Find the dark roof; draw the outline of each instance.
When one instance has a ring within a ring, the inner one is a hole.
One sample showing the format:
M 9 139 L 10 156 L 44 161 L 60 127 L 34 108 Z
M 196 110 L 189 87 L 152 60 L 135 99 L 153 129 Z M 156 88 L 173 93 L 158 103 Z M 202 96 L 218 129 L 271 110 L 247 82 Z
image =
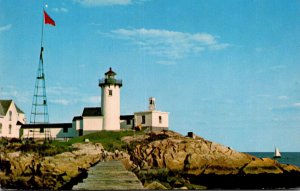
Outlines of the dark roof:
M 50 123 L 44 124 L 40 123 L 42 124 L 24 124 L 20 127 L 23 129 L 28 129 L 43 128 L 72 128 L 72 123 Z
M 75 116 L 72 121 L 81 120 L 82 118 L 82 116 Z
M 16 105 L 15 105 L 18 113 L 25 113 Z
M 101 107 L 91 107 L 89 108 L 84 108 L 82 115 L 82 117 L 89 116 L 102 116 Z
M 112 72 L 112 68 L 110 67 L 108 72 L 105 73 L 105 75 L 113 75 L 113 76 L 117 74 L 113 71 Z
M 0 115 L 6 115 L 7 112 L 9 108 L 13 101 L 11 100 L 0 100 Z M 25 113 L 15 104 L 14 104 L 18 113 Z
M 120 118 L 120 120 L 123 120 L 134 119 L 134 115 L 121 115 Z
M 12 102 L 12 100 L 0 100 L 0 115 L 6 115 L 7 112 Z

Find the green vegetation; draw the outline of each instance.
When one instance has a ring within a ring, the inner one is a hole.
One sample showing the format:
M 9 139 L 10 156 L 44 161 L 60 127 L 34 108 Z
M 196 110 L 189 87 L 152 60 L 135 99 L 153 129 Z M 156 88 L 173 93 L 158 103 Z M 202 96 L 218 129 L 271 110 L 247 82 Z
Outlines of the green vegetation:
M 10 140 L 3 138 L 0 139 L 0 151 L 20 151 L 29 153 L 33 153 L 33 152 L 37 153 L 41 156 L 51 156 L 65 152 L 72 151 L 71 145 L 75 143 L 83 143 L 87 139 L 93 143 L 101 143 L 105 150 L 113 152 L 117 149 L 121 151 L 127 149 L 127 144 L 121 141 L 122 137 L 127 136 L 132 136 L 136 135 L 145 134 L 143 132 L 125 131 L 98 131 L 100 132 L 93 133 L 78 137 L 69 139 L 68 141 L 53 141 L 47 142 L 49 141 L 43 142 L 39 141 L 27 140 L 22 142 L 21 140 L 13 140 L 15 139 Z
M 62 153 L 63 152 L 72 151 L 72 148 L 66 145 L 62 144 L 58 144 L 54 145 L 49 142 L 36 141 L 36 142 L 32 140 L 25 140 L 21 141 L 20 139 L 12 139 L 0 138 L 0 152 L 7 152 L 5 153 L 19 151 L 26 153 L 37 153 L 41 156 L 51 156 Z
M 51 156 L 65 152 L 70 151 L 73 149 L 65 145 L 53 145 L 50 143 L 46 142 L 42 144 L 34 143 L 29 143 L 25 142 L 27 143 L 20 145 L 20 146 L 19 150 L 23 152 L 33 152 L 37 153 L 41 156 Z
M 85 141 L 88 138 L 89 142 L 96 143 L 101 143 L 106 151 L 115 151 L 116 149 L 121 150 L 125 150 L 127 146 L 124 142 L 121 141 L 121 138 L 125 136 L 134 136 L 134 134 L 139 135 L 145 133 L 138 131 L 137 132 L 131 131 L 98 131 L 100 132 L 93 133 L 78 137 L 70 139 L 70 140 L 66 142 L 54 141 L 53 140 L 52 145 L 61 146 L 70 146 L 75 143 L 81 143 Z

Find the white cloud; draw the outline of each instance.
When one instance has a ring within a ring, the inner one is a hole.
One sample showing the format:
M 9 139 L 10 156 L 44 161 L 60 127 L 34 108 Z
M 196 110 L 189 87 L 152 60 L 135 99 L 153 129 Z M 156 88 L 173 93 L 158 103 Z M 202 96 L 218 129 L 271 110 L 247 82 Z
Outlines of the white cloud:
M 0 32 L 2 32 L 10 30 L 12 26 L 11 24 L 8 24 L 4 26 L 0 26 Z
M 94 26 L 103 26 L 101 25 L 103 24 L 99 23 L 91 22 L 93 23 L 89 23 L 89 25 Z
M 231 44 L 225 43 L 223 44 L 215 44 L 209 47 L 210 49 L 215 50 L 221 50 L 226 48 L 232 45 L 229 45 Z
M 121 5 L 128 5 L 133 3 L 133 0 L 73 0 L 73 1 L 82 5 L 86 7 L 91 7 L 104 6 Z
M 266 69 L 262 70 L 261 68 L 260 70 L 256 71 L 256 73 L 260 73 L 273 72 L 277 72 L 285 69 L 289 66 L 282 64 L 278 65 L 275 65 L 271 66 Z
M 78 93 L 75 88 L 71 87 L 65 87 L 60 84 L 55 85 L 57 86 L 49 86 L 51 87 L 47 88 L 46 93 L 50 95 L 77 95 Z
M 272 111 L 279 112 L 299 112 L 300 110 L 300 102 L 295 102 L 297 103 L 294 103 L 286 105 L 282 105 L 271 108 Z
M 278 96 L 277 98 L 280 100 L 287 100 L 288 98 L 288 96 Z
M 175 61 L 161 60 L 156 62 L 157 64 L 166 65 L 173 65 L 177 63 Z
M 63 85 L 59 84 L 55 85 L 57 86 L 52 86 L 47 89 L 47 94 L 49 102 L 57 104 L 66 106 L 67 105 L 71 105 L 81 103 L 88 104 L 92 104 L 99 105 L 100 103 L 100 94 L 99 96 L 95 96 L 87 94 L 82 92 L 76 88 L 72 87 L 64 87 Z
M 256 50 L 255 51 L 259 53 L 264 51 L 264 48 L 258 47 L 254 49 Z
M 81 99 L 81 102 L 92 104 L 100 105 L 98 104 L 100 104 L 100 98 L 101 100 L 100 96 L 91 96 Z
M 300 108 L 300 102 L 296 103 L 294 103 L 293 106 L 299 108 Z
M 69 10 L 67 8 L 61 7 L 59 8 L 53 8 L 52 10 L 55 12 L 60 12 L 67 13 Z
M 82 69 L 86 68 L 86 64 L 82 64 L 78 65 L 79 68 Z
M 227 48 L 230 44 L 222 44 L 217 41 L 217 37 L 211 34 L 205 33 L 193 33 L 195 34 L 173 31 L 166 30 L 160 29 L 149 29 L 142 28 L 138 29 L 119 29 L 111 31 L 110 36 L 116 38 L 126 40 L 133 44 L 138 46 L 148 53 L 170 59 L 176 59 L 184 57 L 191 54 L 196 54 L 202 52 L 206 50 L 219 50 Z
M 69 105 L 72 104 L 70 103 L 72 102 L 66 99 L 55 99 L 53 100 L 49 100 L 50 104 L 51 103 L 62 105 L 66 105 L 64 106 Z
M 276 66 L 271 66 L 269 69 L 273 71 L 276 71 L 281 70 L 287 68 L 287 65 L 274 65 Z
M 14 86 L 8 86 L 10 85 L 3 87 L 0 88 L 0 99 L 11 99 L 15 101 L 17 103 L 26 103 L 31 102 L 32 95 L 31 95 L 32 93 L 28 91 L 22 90 Z

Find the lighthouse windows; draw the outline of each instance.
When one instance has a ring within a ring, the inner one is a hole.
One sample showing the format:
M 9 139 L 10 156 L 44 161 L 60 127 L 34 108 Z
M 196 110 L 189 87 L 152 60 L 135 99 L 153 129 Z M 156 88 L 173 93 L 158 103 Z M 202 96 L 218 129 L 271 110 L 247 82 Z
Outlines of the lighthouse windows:
M 108 90 L 109 96 L 112 96 L 113 92 L 112 90 Z

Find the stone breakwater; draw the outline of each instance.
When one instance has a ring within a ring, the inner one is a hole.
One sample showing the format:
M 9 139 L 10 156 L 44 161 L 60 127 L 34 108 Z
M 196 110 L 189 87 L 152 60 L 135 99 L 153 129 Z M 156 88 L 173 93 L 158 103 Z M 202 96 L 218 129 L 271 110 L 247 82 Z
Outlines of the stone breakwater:
M 5 153 L 0 153 L 0 180 L 1 188 L 20 189 L 45 189 L 56 190 L 68 187 L 69 184 L 81 175 L 87 172 L 89 168 L 99 162 L 103 157 L 103 152 L 104 150 L 101 144 L 93 144 L 89 143 L 83 144 L 78 143 L 71 146 L 76 150 L 49 157 L 41 157 L 36 154 L 22 153 L 21 152 Z
M 250 180 L 256 180 L 256 182 L 248 182 L 248 186 L 253 185 L 253 188 L 272 187 L 272 183 L 277 187 L 289 187 L 300 186 L 300 183 L 292 181 L 300 178 L 300 168 L 294 165 L 280 164 L 275 160 L 268 158 L 258 158 L 254 156 L 236 151 L 220 144 L 209 141 L 197 136 L 194 138 L 185 137 L 177 133 L 169 131 L 163 131 L 161 132 L 151 133 L 147 135 L 134 138 L 130 137 L 124 137 L 123 139 L 128 145 L 132 145 L 129 150 L 130 158 L 132 164 L 131 168 L 136 171 L 139 176 L 144 179 L 144 185 L 150 179 L 155 176 L 149 177 L 149 172 L 153 172 L 157 176 L 161 176 L 167 188 L 174 188 L 175 183 L 182 186 L 186 184 L 192 183 L 205 185 L 208 188 L 230 188 L 230 182 L 233 189 L 236 180 L 238 180 L 246 182 Z M 168 180 L 162 176 L 162 169 L 166 169 L 163 175 L 167 176 L 170 175 L 174 177 L 182 177 L 182 180 Z M 274 184 L 274 180 L 279 180 L 282 178 L 281 184 L 279 183 Z M 267 184 L 267 177 L 274 178 Z M 221 179 L 228 180 L 222 183 Z M 237 186 L 243 188 L 243 184 Z M 219 181 L 219 186 L 217 181 Z

